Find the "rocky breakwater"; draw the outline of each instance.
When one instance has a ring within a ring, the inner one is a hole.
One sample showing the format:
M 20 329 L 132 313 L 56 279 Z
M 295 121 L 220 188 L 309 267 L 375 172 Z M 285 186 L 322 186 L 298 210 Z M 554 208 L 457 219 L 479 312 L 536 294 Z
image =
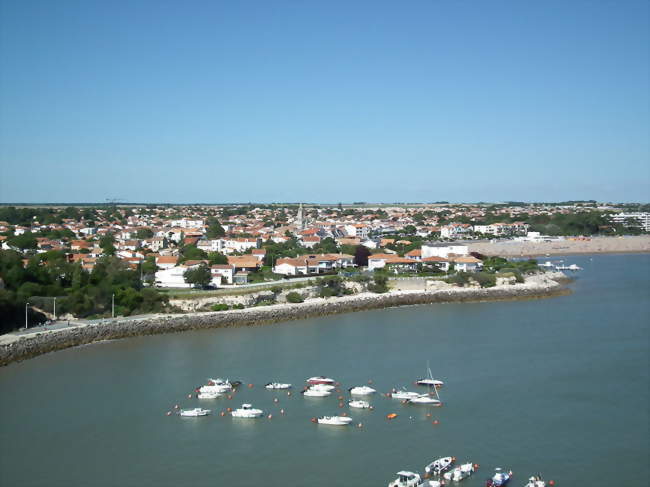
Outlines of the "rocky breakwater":
M 502 300 L 556 296 L 567 292 L 561 282 L 566 277 L 561 273 L 547 273 L 527 278 L 525 283 L 503 285 L 487 288 L 468 287 L 462 288 L 449 286 L 441 289 L 414 291 L 393 291 L 383 294 L 364 293 L 336 298 L 317 298 L 294 304 L 281 304 L 237 310 L 156 316 L 141 319 L 113 320 L 102 323 L 80 326 L 26 336 L 0 347 L 0 365 L 27 359 L 49 352 L 100 341 L 138 336 L 218 327 L 259 325 L 334 314 L 399 306 L 451 302 Z

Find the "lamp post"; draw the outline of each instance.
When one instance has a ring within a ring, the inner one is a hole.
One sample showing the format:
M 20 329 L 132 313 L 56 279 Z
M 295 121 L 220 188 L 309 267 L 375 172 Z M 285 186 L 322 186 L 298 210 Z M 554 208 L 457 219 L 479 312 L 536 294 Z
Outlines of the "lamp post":
M 56 297 L 54 297 L 53 300 L 54 300 L 53 305 L 53 309 L 54 321 L 56 321 L 57 320 L 56 315 Z
M 112 318 L 116 317 L 115 316 L 114 298 L 114 294 L 112 294 Z
M 26 302 L 25 307 L 25 329 L 29 328 L 28 327 L 28 307 L 30 303 L 28 302 Z

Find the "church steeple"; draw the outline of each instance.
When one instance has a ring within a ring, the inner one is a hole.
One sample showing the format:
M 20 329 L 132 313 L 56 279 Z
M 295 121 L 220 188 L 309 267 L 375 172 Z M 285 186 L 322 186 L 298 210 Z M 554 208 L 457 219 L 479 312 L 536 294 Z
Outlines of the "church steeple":
M 304 228 L 304 223 L 303 206 L 300 202 L 296 220 L 296 224 L 299 228 L 301 230 L 305 229 Z

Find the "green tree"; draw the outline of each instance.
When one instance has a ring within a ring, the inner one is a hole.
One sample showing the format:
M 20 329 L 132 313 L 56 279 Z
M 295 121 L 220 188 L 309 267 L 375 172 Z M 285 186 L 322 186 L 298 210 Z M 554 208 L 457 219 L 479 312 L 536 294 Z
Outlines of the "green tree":
M 142 240 L 152 238 L 154 234 L 152 230 L 148 228 L 142 228 L 137 230 L 136 234 L 136 238 L 140 240 Z
M 188 260 L 202 260 L 208 258 L 208 254 L 204 251 L 198 248 L 194 245 L 185 245 L 180 251 L 180 255 L 179 264 Z
M 23 250 L 32 249 L 36 249 L 37 245 L 36 237 L 30 232 L 26 232 L 20 235 L 15 236 L 7 240 L 7 244 L 12 247 L 17 248 Z
M 114 245 L 115 241 L 114 234 L 108 233 L 99 239 L 99 244 L 103 251 L 104 255 L 111 256 L 115 255 L 116 249 Z
M 228 264 L 228 260 L 227 256 L 218 252 L 210 252 L 207 257 L 210 265 L 219 265 Z
M 366 247 L 362 245 L 358 245 L 355 249 L 354 256 L 354 263 L 360 267 L 368 265 L 368 258 L 371 254 L 370 250 Z
M 217 238 L 225 236 L 225 231 L 217 219 L 213 218 L 207 220 L 208 227 L 206 232 L 206 236 L 211 239 Z
M 199 266 L 192 268 L 186 270 L 183 275 L 186 283 L 191 284 L 196 287 L 206 288 L 210 284 L 211 280 L 211 272 L 209 267 L 205 264 L 200 264 Z

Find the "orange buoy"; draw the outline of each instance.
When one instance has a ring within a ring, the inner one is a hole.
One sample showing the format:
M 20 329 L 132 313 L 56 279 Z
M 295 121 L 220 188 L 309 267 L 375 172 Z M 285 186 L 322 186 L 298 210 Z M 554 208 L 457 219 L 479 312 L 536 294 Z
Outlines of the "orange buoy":
M 253 384 L 251 383 L 249 383 L 248 386 L 249 388 L 253 388 Z
M 271 415 L 270 413 L 268 416 L 268 419 L 272 419 L 273 417 L 272 413 Z
M 232 412 L 232 408 L 229 407 L 225 410 L 228 412 Z
M 555 485 L 555 481 L 553 480 L 549 480 L 549 482 L 548 482 L 550 486 L 554 486 Z
M 340 415 L 345 417 L 346 415 L 347 417 L 347 412 L 346 414 L 345 412 Z
M 226 414 L 224 411 L 221 411 L 220 414 L 223 418 Z
M 426 416 L 428 418 L 430 418 L 432 416 L 431 413 L 427 413 Z
M 314 417 L 309 420 L 312 421 L 310 422 L 317 423 L 317 418 Z
M 339 408 L 343 408 L 344 407 L 344 403 L 340 402 L 338 405 Z
M 474 464 L 474 468 L 477 469 L 478 469 L 480 465 L 478 464 Z
M 391 420 L 397 417 L 398 415 L 395 413 L 390 413 L 385 417 L 390 420 Z
M 338 400 L 341 401 L 344 399 L 343 396 L 338 396 Z

